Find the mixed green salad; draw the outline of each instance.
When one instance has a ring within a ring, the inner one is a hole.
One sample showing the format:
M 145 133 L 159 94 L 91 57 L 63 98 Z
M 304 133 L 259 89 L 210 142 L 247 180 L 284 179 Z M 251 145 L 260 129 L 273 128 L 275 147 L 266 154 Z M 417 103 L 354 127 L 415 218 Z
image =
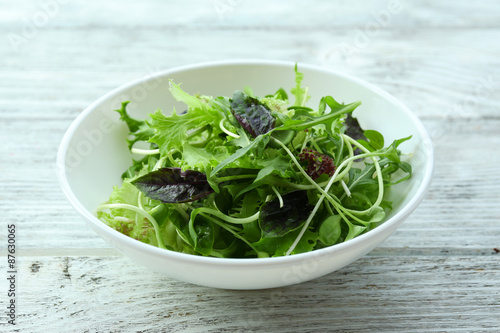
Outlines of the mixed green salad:
M 122 176 L 122 186 L 115 186 L 108 201 L 97 208 L 97 217 L 119 232 L 146 243 L 169 250 L 205 256 L 243 258 L 283 256 L 316 250 L 349 240 L 376 227 L 391 209 L 391 203 L 385 199 L 388 188 L 411 177 L 412 169 L 410 164 L 402 160 L 398 146 L 411 137 L 402 138 L 385 146 L 383 134 L 373 130 L 362 130 L 352 113 L 361 103 L 342 104 L 330 96 L 322 97 L 316 110 L 306 106 L 309 96 L 308 89 L 302 86 L 303 75 L 295 66 L 295 83 L 290 97 L 282 87 L 272 94 L 261 97 L 255 96 L 249 87 L 235 91 L 232 97 L 219 96 L 191 95 L 182 90 L 179 84 L 170 81 L 170 92 L 176 100 L 187 104 L 187 110 L 179 113 L 174 109 L 169 116 L 157 110 L 146 120 L 132 119 L 126 111 L 128 102 L 124 102 L 118 112 L 129 128 L 128 147 L 136 158 Z

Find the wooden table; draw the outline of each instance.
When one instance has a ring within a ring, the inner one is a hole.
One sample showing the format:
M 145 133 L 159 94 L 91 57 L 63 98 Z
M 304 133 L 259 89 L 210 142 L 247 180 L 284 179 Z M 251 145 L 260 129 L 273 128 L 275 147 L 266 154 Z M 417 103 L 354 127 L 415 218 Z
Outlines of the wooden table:
M 99 2 L 78 0 L 16 1 L 0 0 L 0 187 L 1 228 L 0 289 L 2 332 L 250 332 L 338 331 L 345 332 L 500 332 L 500 116 L 500 1 L 289 1 L 285 2 L 226 0 L 200 1 L 111 0 Z M 298 61 L 346 72 L 376 84 L 404 102 L 419 116 L 435 141 L 436 167 L 433 184 L 420 207 L 388 240 L 370 254 L 339 271 L 307 283 L 280 289 L 253 291 L 233 291 L 212 289 L 179 282 L 143 269 L 116 252 L 89 229 L 65 199 L 56 179 L 55 158 L 60 139 L 70 124 L 85 107 L 112 88 L 156 71 L 197 62 L 239 58 L 260 58 Z M 17 272 L 15 284 L 16 326 L 6 324 L 9 282 L 7 259 L 8 229 L 6 225 L 15 224 Z

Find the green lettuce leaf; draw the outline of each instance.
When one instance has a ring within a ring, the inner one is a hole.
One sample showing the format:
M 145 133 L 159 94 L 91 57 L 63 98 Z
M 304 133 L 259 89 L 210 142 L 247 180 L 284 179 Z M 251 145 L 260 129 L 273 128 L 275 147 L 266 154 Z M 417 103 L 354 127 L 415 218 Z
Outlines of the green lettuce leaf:
M 120 115 L 120 119 L 126 123 L 129 129 L 129 138 L 127 138 L 128 148 L 131 149 L 136 142 L 141 141 L 148 142 L 150 138 L 154 135 L 154 131 L 145 120 L 138 120 L 131 117 L 128 115 L 126 108 L 130 101 L 122 102 L 121 108 L 116 110 Z

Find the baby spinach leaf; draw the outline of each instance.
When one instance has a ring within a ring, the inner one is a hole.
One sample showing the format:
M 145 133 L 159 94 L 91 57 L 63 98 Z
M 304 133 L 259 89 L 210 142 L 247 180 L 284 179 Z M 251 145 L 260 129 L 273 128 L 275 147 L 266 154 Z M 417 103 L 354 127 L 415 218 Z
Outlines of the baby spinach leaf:
M 280 141 L 284 144 L 286 145 L 290 143 L 293 139 L 295 136 L 296 132 L 292 130 L 286 130 L 282 131 L 276 131 L 271 134 L 272 137 Z M 279 150 L 280 146 L 277 144 L 273 142 L 275 140 L 271 141 L 270 146 L 273 148 L 278 148 Z
M 284 256 L 290 247 L 297 237 L 301 230 L 295 230 L 281 237 L 265 238 L 261 238 L 259 241 L 252 244 L 254 248 L 262 252 L 268 253 L 272 257 Z M 312 251 L 315 247 L 317 243 L 318 237 L 317 233 L 309 230 L 306 230 L 299 242 L 292 253 L 292 254 L 296 254 L 301 253 Z
M 280 208 L 280 203 L 277 198 L 262 205 L 260 210 L 259 223 L 263 233 L 263 237 L 280 237 L 300 227 L 308 217 L 313 208 L 308 202 L 307 191 L 295 191 L 282 196 L 283 202 L 283 207 Z
M 252 215 L 256 213 L 259 209 L 263 199 L 259 195 L 258 191 L 253 191 L 248 193 L 243 197 L 242 204 L 242 208 L 240 212 L 236 217 L 247 217 Z M 248 240 L 253 241 L 258 241 L 261 237 L 261 230 L 258 224 L 258 220 L 253 222 L 244 224 L 242 234 L 245 235 Z
M 364 130 L 364 135 L 368 140 L 370 146 L 374 148 L 374 150 L 382 149 L 384 146 L 384 137 L 378 131 L 372 130 L 366 130 L 365 132 Z
M 231 100 L 231 110 L 234 116 L 244 129 L 250 133 L 254 137 L 267 133 L 274 128 L 275 123 L 275 119 L 272 115 L 271 111 L 262 103 L 257 99 L 250 96 L 241 91 L 235 91 Z
M 383 208 L 379 206 L 374 208 L 369 216 L 369 223 L 375 223 L 380 222 L 385 218 L 386 214 Z
M 334 215 L 328 217 L 321 225 L 319 229 L 319 240 L 324 244 L 328 246 L 335 244 L 341 235 L 341 215 Z
M 203 173 L 191 170 L 182 171 L 180 168 L 162 168 L 135 179 L 130 182 L 148 197 L 166 203 L 178 203 L 195 201 L 213 192 Z
M 161 226 L 166 222 L 169 215 L 170 215 L 170 211 L 166 205 L 162 203 L 153 208 L 149 213 L 157 222 L 159 226 Z
M 355 224 L 348 223 L 349 229 L 349 231 L 344 241 L 347 241 L 354 238 L 359 235 L 367 231 L 367 227 L 365 226 L 353 225 Z
M 382 134 L 377 131 L 373 130 L 367 130 L 363 132 L 363 135 L 365 139 L 358 139 L 357 141 L 364 147 L 371 152 L 384 148 L 384 138 Z

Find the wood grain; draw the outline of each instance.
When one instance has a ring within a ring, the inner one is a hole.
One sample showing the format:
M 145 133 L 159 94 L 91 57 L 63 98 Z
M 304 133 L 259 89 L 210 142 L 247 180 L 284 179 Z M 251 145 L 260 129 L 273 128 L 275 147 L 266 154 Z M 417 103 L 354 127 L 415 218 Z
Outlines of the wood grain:
M 497 282 L 500 277 L 500 268 L 497 255 L 469 257 L 457 256 L 374 256 L 366 257 L 339 271 L 313 281 L 285 288 L 255 291 L 231 291 L 206 288 L 175 281 L 154 273 L 146 272 L 123 257 L 31 257 L 23 259 L 20 302 L 19 329 L 23 332 L 34 332 L 43 325 L 44 331 L 80 332 L 83 327 L 89 332 L 123 332 L 133 327 L 142 332 L 182 332 L 261 331 L 284 332 L 340 331 L 344 332 L 405 331 L 411 326 L 411 332 L 476 331 L 498 328 L 500 320 L 500 288 Z
M 19 249 L 18 326 L 0 326 L 0 331 L 19 332 L 316 332 L 498 332 L 500 325 L 500 253 L 499 167 L 500 125 L 500 1 L 355 1 L 291 1 L 283 2 L 227 0 L 176 2 L 155 0 L 90 2 L 81 0 L 17 1 L 0 0 L 0 228 L 0 270 L 6 269 L 4 225 L 16 222 Z M 123 257 L 92 232 L 72 209 L 57 184 L 55 160 L 58 145 L 69 125 L 85 107 L 113 88 L 156 71 L 197 62 L 240 58 L 289 60 L 312 64 L 351 74 L 378 85 L 401 100 L 420 117 L 434 140 L 436 163 L 434 182 L 421 205 L 389 239 L 368 255 L 338 272 L 297 286 L 263 291 L 224 291 L 185 284 L 145 270 Z M 7 280 L 0 279 L 0 298 L 3 309 Z

